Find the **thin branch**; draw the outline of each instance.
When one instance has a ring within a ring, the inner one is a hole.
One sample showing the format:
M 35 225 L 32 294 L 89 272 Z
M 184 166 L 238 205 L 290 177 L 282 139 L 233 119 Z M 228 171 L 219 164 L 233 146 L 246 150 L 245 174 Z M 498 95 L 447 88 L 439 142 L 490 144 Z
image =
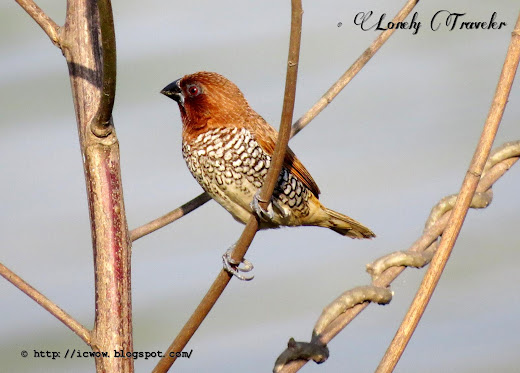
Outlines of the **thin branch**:
M 301 0 L 291 0 L 291 26 L 285 90 L 280 129 L 270 167 L 260 192 L 260 206 L 266 210 L 268 202 L 261 202 L 270 200 L 280 173 L 290 137 L 295 98 L 301 36 L 302 18 L 303 12 Z M 207 315 L 222 293 L 232 277 L 228 272 L 222 269 L 208 292 L 183 328 L 168 349 L 163 358 L 159 362 L 153 372 L 166 372 L 175 361 L 175 357 L 170 357 L 169 353 L 173 351 L 181 351 L 186 345 Z M 252 214 L 230 257 L 238 262 L 242 260 L 258 229 L 258 217 Z
M 393 33 L 396 29 L 388 29 L 379 35 L 376 39 L 350 67 L 327 91 L 309 110 L 292 125 L 291 134 L 291 138 L 296 135 L 307 125 L 327 106 L 368 62 Z M 132 232 L 140 230 L 147 231 L 147 234 L 159 229 L 168 224 L 169 224 L 185 215 L 175 215 L 174 213 L 185 206 L 196 201 L 197 204 L 191 206 L 190 212 L 199 207 L 208 201 L 211 198 L 204 192 L 187 203 L 167 214 L 165 216 L 172 214 L 170 219 L 163 219 L 164 217 L 159 218 L 140 227 L 133 230 Z M 419 0 L 409 0 L 396 16 L 392 22 L 396 23 L 405 19 Z
M 186 215 L 211 199 L 211 197 L 205 192 L 172 211 L 142 226 L 132 230 L 130 233 L 131 240 L 134 241 Z
M 520 13 L 519 15 L 496 91 L 481 137 L 466 175 L 446 229 L 443 235 L 437 251 L 432 260 L 419 289 L 407 313 L 392 342 L 386 352 L 376 371 L 380 373 L 393 371 L 421 318 L 441 276 L 455 243 L 463 223 L 473 196 L 476 190 L 487 160 L 504 111 L 520 58 Z
M 520 141 L 505 144 L 494 151 L 489 160 L 487 167 L 488 171 L 481 178 L 477 188 L 477 192 L 483 192 L 490 191 L 493 184 L 505 174 L 520 158 Z M 423 233 L 406 252 L 409 253 L 422 253 L 426 251 L 430 251 L 432 245 L 437 245 L 437 240 L 443 233 L 447 226 L 452 211 L 445 211 L 443 215 L 438 217 L 438 220 L 434 221 L 428 218 L 429 223 Z M 347 310 L 333 321 L 318 335 L 314 335 L 311 342 L 317 345 L 326 345 L 338 334 L 358 315 L 370 304 L 365 302 Z M 404 271 L 406 262 L 401 262 L 393 266 L 385 269 L 384 272 L 372 276 L 372 285 L 378 287 L 386 288 Z M 285 366 L 276 366 L 277 373 L 295 373 L 308 362 L 300 359 L 288 362 Z M 388 256 L 376 260 L 367 266 L 367 271 L 370 272 L 370 268 L 379 267 L 378 263 L 385 260 Z M 492 159 L 499 155 L 500 159 Z M 280 355 L 285 355 L 285 351 Z
M 208 202 L 212 198 L 205 191 L 196 197 L 166 214 L 143 225 L 130 231 L 131 239 L 133 241 L 138 239 L 163 227 L 179 219 Z
M 89 345 L 91 344 L 91 332 L 71 316 L 46 297 L 1 263 L 0 264 L 0 274 L 7 280 L 35 301 L 69 328 L 80 337 L 83 341 Z
M 33 18 L 44 31 L 48 36 L 54 45 L 61 48 L 59 35 L 60 27 L 49 17 L 45 13 L 34 1 L 30 0 L 16 0 L 17 3 Z
M 293 126 L 292 135 L 296 134 L 300 131 L 324 109 L 328 105 L 368 62 L 393 33 L 398 28 L 393 28 L 382 32 L 353 64 L 329 89 L 312 108 L 299 119 Z M 404 20 L 420 0 L 409 0 L 393 19 L 392 22 L 395 24 Z
M 266 210 L 281 172 L 286 151 L 291 134 L 291 125 L 293 114 L 295 98 L 300 46 L 303 8 L 302 10 L 301 0 L 291 0 L 291 24 L 290 41 L 287 65 L 286 81 L 280 128 L 271 163 L 259 196 L 260 207 Z M 253 239 L 258 229 L 258 218 L 252 214 L 242 234 L 236 244 L 231 257 L 235 262 L 241 262 Z
M 261 190 L 259 199 L 260 205 L 263 209 L 267 209 L 271 197 L 278 180 L 283 164 L 288 143 L 291 136 L 291 126 L 295 102 L 296 87 L 299 61 L 302 21 L 303 10 L 301 0 L 291 0 L 292 12 L 291 21 L 290 42 L 288 56 L 285 90 L 281 119 L 280 128 L 269 170 L 266 176 L 265 182 Z M 237 257 L 238 260 L 242 259 Z

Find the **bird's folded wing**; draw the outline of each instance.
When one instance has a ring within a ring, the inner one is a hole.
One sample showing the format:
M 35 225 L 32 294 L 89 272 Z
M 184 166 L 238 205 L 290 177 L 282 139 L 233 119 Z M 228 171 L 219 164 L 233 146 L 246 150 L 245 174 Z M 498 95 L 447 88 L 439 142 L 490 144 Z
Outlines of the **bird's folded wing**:
M 296 176 L 317 198 L 320 193 L 320 189 L 308 171 L 290 148 L 288 148 L 284 160 L 283 167 L 289 170 L 289 172 Z M 257 141 L 268 154 L 273 154 L 278 135 L 277 131 L 264 120 L 260 115 L 257 120 L 255 133 Z M 259 129 L 266 130 L 264 131 L 259 131 Z

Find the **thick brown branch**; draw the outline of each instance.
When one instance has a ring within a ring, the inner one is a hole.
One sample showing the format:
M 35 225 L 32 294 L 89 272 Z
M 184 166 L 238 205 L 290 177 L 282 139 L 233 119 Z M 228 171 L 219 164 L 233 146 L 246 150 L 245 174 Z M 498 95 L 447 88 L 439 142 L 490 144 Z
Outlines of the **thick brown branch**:
M 126 218 L 121 180 L 119 143 L 114 130 L 106 136 L 97 136 L 92 130 L 93 122 L 105 116 L 110 118 L 110 113 L 105 111 L 111 108 L 109 101 L 114 97 L 101 97 L 114 94 L 110 88 L 106 89 L 107 79 L 115 82 L 115 50 L 111 40 L 114 33 L 111 15 L 103 14 L 110 11 L 108 0 L 93 1 L 89 0 L 68 0 L 67 5 L 67 18 L 61 34 L 63 41 L 63 52 L 67 61 L 73 95 L 85 176 L 93 244 L 96 298 L 95 321 L 91 346 L 96 351 L 133 350 L 130 267 L 131 245 Z M 96 369 L 100 372 L 133 372 L 133 359 L 112 357 L 106 358 L 96 358 Z M 107 61 L 112 65 L 104 69 Z
M 269 201 L 281 170 L 291 131 L 291 126 L 294 106 L 300 47 L 302 19 L 303 12 L 301 0 L 291 0 L 291 22 L 290 41 L 287 66 L 286 82 L 280 129 L 271 164 L 263 186 L 260 192 L 260 201 Z M 191 338 L 218 299 L 231 279 L 231 274 L 222 269 L 208 292 L 169 348 L 154 370 L 154 372 L 166 372 L 176 359 L 169 356 L 169 352 L 182 350 Z M 242 260 L 258 229 L 258 217 L 252 214 L 230 257 L 238 262 Z M 268 202 L 261 202 L 260 206 L 266 210 Z
M 91 344 L 91 332 L 71 316 L 42 294 L 9 269 L 0 263 L 0 274 L 7 280 L 35 301 L 69 328 L 75 333 L 84 341 L 89 345 Z
M 133 350 L 132 337 L 130 276 L 130 243 L 123 200 L 118 141 L 113 131 L 99 132 L 100 127 L 111 127 L 111 114 L 115 91 L 115 41 L 110 0 L 68 0 L 67 5 L 67 15 L 65 24 L 61 29 L 31 0 L 16 0 L 48 35 L 54 44 L 61 48 L 68 64 L 76 115 L 86 182 L 93 243 L 96 287 L 96 310 L 94 331 L 90 332 L 20 278 L 2 266 L 3 275 L 73 330 L 96 351 Z M 133 372 L 133 358 L 107 358 L 96 358 L 97 371 Z
M 492 104 L 477 147 L 453 209 L 446 229 L 443 235 L 437 251 L 432 260 L 419 289 L 402 323 L 379 365 L 376 372 L 391 372 L 395 367 L 418 324 L 435 289 L 454 246 L 482 174 L 500 123 L 517 69 L 520 58 L 520 13 L 518 18 Z
M 51 40 L 54 45 L 61 48 L 61 44 L 59 35 L 60 27 L 49 17 L 45 13 L 34 1 L 30 0 L 16 0 L 17 3 L 35 20 L 48 36 Z

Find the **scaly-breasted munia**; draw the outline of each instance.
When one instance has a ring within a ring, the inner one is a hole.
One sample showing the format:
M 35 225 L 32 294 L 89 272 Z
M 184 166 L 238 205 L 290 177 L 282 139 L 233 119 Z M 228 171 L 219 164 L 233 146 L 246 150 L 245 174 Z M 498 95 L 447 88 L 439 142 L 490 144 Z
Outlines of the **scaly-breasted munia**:
M 226 78 L 216 73 L 208 72 L 197 72 L 177 80 L 165 87 L 161 93 L 177 101 L 183 123 L 182 140 L 182 152 L 189 169 L 202 188 L 237 220 L 246 224 L 254 208 L 258 214 L 258 201 L 254 198 L 256 193 L 262 186 L 270 164 L 278 134 L 261 116 L 252 109 L 237 86 Z M 260 224 L 260 229 L 271 228 L 282 226 L 316 226 L 329 228 L 340 234 L 355 238 L 370 238 L 375 236 L 372 231 L 352 218 L 329 209 L 322 205 L 318 198 L 320 190 L 310 174 L 291 150 L 287 149 L 282 170 L 272 196 L 268 212 Z

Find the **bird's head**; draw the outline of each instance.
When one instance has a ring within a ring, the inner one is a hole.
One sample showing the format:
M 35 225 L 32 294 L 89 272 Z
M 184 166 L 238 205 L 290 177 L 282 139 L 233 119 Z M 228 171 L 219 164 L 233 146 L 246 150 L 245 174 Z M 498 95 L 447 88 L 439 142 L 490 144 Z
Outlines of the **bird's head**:
M 248 117 L 251 110 L 242 93 L 236 85 L 224 77 L 216 73 L 210 72 L 198 72 L 193 74 L 187 75 L 171 83 L 161 90 L 161 93 L 177 102 L 180 110 L 183 123 L 184 132 L 188 132 L 193 134 L 208 130 L 215 127 L 237 126 L 241 125 Z

